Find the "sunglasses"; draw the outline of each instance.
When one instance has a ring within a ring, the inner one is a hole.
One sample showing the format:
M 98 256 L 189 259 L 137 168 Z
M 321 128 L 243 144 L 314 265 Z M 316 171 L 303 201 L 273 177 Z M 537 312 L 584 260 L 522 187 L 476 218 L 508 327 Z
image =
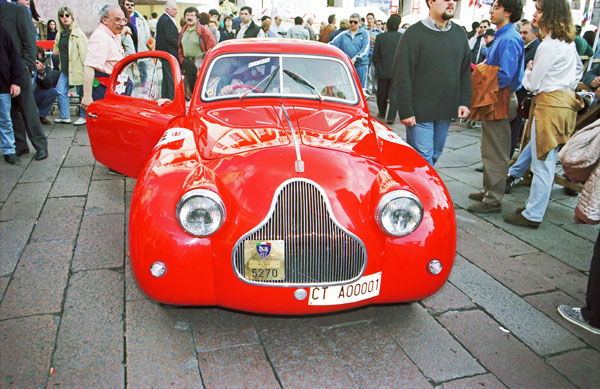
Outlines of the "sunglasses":
M 127 6 L 133 6 L 136 4 L 132 2 L 130 3 L 125 2 L 124 5 Z
M 66 13 L 66 14 L 61 15 L 61 17 L 66 18 L 70 17 L 70 14 Z
M 358 21 L 352 20 L 350 20 L 349 23 L 352 24 L 358 24 Z

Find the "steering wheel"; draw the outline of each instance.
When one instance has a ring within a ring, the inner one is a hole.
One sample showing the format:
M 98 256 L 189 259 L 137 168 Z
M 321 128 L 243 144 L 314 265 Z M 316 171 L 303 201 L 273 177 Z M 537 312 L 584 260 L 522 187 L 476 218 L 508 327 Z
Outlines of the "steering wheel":
M 254 86 L 246 84 L 239 84 L 241 85 L 236 85 L 231 88 L 234 90 L 244 88 L 250 89 L 254 91 L 256 91 L 260 93 L 264 93 L 262 90 Z

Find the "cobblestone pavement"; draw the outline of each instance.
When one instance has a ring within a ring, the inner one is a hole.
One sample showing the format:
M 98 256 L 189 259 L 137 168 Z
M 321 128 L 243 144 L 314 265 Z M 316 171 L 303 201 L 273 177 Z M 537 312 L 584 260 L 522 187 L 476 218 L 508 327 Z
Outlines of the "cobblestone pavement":
M 481 185 L 479 140 L 481 132 L 454 123 L 443 156 L 436 167 L 448 187 L 456 207 L 458 238 L 456 263 L 448 283 L 435 296 L 417 303 L 367 307 L 347 312 L 311 317 L 275 317 L 242 313 L 216 308 L 165 308 L 149 300 L 138 290 L 126 258 L 128 206 L 135 180 L 110 175 L 107 168 L 94 161 L 85 127 L 57 124 L 45 127 L 49 134 L 50 158 L 39 163 L 26 154 L 20 167 L 0 163 L 0 387 L 82 386 L 129 387 L 383 387 L 592 388 L 600 383 L 600 338 L 565 322 L 555 310 L 558 303 L 583 304 L 588 268 L 598 227 L 573 224 L 572 217 L 577 198 L 567 196 L 555 185 L 548 211 L 539 231 L 510 226 L 501 219 L 523 204 L 529 188 L 519 187 L 505 197 L 503 213 L 482 216 L 466 213 L 467 194 Z M 393 129 L 404 135 L 397 121 Z

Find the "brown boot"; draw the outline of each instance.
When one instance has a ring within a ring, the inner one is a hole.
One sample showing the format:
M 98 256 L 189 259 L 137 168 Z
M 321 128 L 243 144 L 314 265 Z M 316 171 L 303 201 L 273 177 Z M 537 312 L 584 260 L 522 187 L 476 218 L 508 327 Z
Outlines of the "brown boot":
M 519 226 L 527 227 L 535 229 L 539 228 L 540 222 L 530 221 L 520 214 L 511 214 L 506 216 L 505 215 L 504 221 L 511 224 Z

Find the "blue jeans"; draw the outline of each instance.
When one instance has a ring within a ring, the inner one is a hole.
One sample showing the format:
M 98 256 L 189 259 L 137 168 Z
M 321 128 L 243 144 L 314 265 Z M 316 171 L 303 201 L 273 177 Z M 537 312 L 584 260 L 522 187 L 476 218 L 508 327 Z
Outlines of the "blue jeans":
M 366 87 L 367 76 L 368 64 L 363 64 L 357 65 L 355 64 L 354 66 L 358 76 L 361 86 L 361 88 L 365 89 Z
M 429 163 L 433 166 L 437 161 L 441 155 L 444 147 L 451 122 L 451 120 L 438 120 L 432 122 L 418 123 L 414 126 L 406 126 L 406 130 L 407 142 Z
M 15 153 L 15 140 L 11 117 L 10 115 L 11 105 L 11 95 L 7 93 L 5 94 L 0 94 L 0 148 L 4 155 L 13 154 Z
M 70 110 L 69 97 L 68 93 L 71 86 L 69 83 L 68 76 L 61 72 L 56 88 L 58 92 L 58 101 L 60 113 L 61 118 L 66 119 L 66 118 L 70 119 Z M 81 85 L 77 85 L 76 88 L 77 92 L 81 99 L 83 89 Z M 85 118 L 86 115 L 85 110 L 80 108 L 80 117 Z
M 521 179 L 531 164 L 532 159 L 531 148 L 531 143 L 528 143 L 523 149 L 520 153 L 518 157 L 516 162 L 509 168 L 509 174 L 513 176 Z
M 558 152 L 558 146 L 547 154 L 546 160 L 540 160 L 537 158 L 535 126 L 535 117 L 532 122 L 531 131 L 530 151 L 531 161 L 531 170 L 533 174 L 533 179 L 531 185 L 529 196 L 525 205 L 526 209 L 522 212 L 522 216 L 531 221 L 541 222 L 545 213 L 549 201 L 554 180 L 556 164 Z
M 58 93 L 56 88 L 43 89 L 37 88 L 39 89 L 34 90 L 34 96 L 39 112 L 40 118 L 45 118 L 49 112 L 53 104 L 57 97 Z

